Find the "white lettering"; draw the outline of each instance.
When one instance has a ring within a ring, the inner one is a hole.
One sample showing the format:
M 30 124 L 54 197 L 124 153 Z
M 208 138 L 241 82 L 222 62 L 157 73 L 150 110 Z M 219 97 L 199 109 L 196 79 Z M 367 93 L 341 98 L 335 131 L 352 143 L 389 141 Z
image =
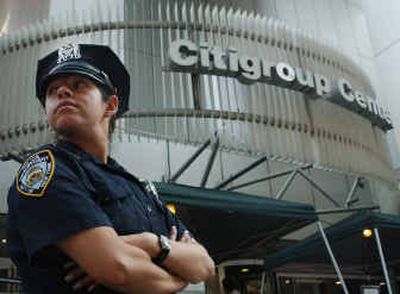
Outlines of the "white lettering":
M 174 65 L 186 68 L 189 67 L 189 68 L 194 66 L 197 62 L 198 58 L 197 56 L 197 52 L 198 48 L 197 47 L 194 43 L 187 40 L 179 40 L 172 42 L 169 51 L 170 58 L 173 64 Z
M 301 91 L 308 91 L 314 88 L 314 83 L 313 76 L 312 72 L 311 72 L 307 70 L 303 70 L 299 68 L 296 68 L 295 71 L 296 71 L 297 83 L 298 89 Z
M 295 71 L 294 70 L 291 66 L 286 63 L 281 62 L 276 65 L 275 70 L 277 77 L 279 77 L 283 82 L 290 83 L 294 81 L 296 77 Z
M 354 91 L 355 101 L 358 105 L 360 107 L 363 109 L 366 109 L 367 108 L 367 104 L 365 100 L 364 96 L 361 92 L 357 91 Z
M 226 61 L 226 53 L 221 50 L 218 48 L 213 48 L 211 51 L 211 55 L 213 59 L 214 63 L 214 67 L 217 71 L 218 70 L 226 71 L 228 68 Z
M 322 96 L 326 94 L 330 93 L 331 89 L 331 84 L 329 80 L 324 76 L 322 75 L 316 74 L 314 75 L 315 89 L 316 93 L 318 96 Z
M 344 79 L 339 79 L 337 83 L 338 83 L 338 88 L 341 96 L 348 102 L 352 102 L 354 101 L 354 97 L 352 92 L 352 88 L 349 82 Z
M 205 70 L 207 70 L 207 71 L 211 69 L 210 61 L 209 44 L 207 43 L 202 42 L 199 44 L 200 50 L 200 67 Z
M 261 67 L 258 59 L 253 57 L 245 56 L 244 54 L 239 60 L 239 66 L 242 71 L 241 72 L 238 78 L 241 82 L 246 83 L 252 83 L 260 79 L 261 75 Z
M 197 46 L 195 43 L 185 39 L 180 39 L 172 42 L 169 49 L 169 53 L 171 69 L 176 71 L 191 72 L 198 72 L 233 77 L 237 77 L 240 82 L 250 84 L 257 82 L 263 82 L 276 85 L 305 93 L 309 93 L 313 91 L 312 97 L 324 97 L 337 104 L 341 105 L 366 117 L 385 130 L 392 128 L 392 121 L 389 111 L 382 108 L 375 99 L 365 95 L 361 92 L 352 88 L 352 85 L 346 79 L 340 78 L 336 81 L 333 88 L 331 82 L 326 76 L 314 73 L 306 69 L 296 68 L 285 62 L 272 63 L 265 57 L 258 57 L 245 55 L 240 55 L 238 51 L 234 48 L 223 49 L 205 42 L 200 42 Z

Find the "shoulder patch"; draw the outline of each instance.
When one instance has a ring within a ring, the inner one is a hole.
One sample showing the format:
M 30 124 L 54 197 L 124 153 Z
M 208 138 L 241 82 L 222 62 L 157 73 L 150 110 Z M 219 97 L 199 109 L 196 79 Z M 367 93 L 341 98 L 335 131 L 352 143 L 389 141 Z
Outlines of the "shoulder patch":
M 46 149 L 34 153 L 28 157 L 28 158 L 22 166 L 19 171 L 16 180 L 16 188 L 22 195 L 36 197 L 42 197 L 44 194 L 47 187 L 53 176 L 55 167 L 55 163 L 53 154 L 50 150 Z

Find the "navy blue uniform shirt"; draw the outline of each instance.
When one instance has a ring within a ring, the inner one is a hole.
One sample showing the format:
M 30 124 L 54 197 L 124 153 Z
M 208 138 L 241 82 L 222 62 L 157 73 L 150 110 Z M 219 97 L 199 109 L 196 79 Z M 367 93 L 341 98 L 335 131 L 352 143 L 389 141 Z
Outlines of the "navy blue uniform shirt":
M 8 253 L 16 265 L 23 282 L 23 288 L 26 293 L 74 293 L 71 286 L 63 280 L 66 274 L 62 266 L 70 259 L 56 247 L 56 243 L 74 234 L 87 229 L 102 226 L 111 226 L 120 235 L 145 232 L 168 235 L 172 224 L 178 227 L 178 236 L 181 236 L 186 227 L 162 204 L 150 183 L 138 180 L 109 157 L 106 164 L 85 152 L 77 146 L 65 141 L 60 141 L 53 145 L 46 145 L 30 155 L 20 169 L 8 195 L 8 205 L 9 209 L 7 229 Z M 96 293 L 114 293 L 110 290 L 100 287 Z

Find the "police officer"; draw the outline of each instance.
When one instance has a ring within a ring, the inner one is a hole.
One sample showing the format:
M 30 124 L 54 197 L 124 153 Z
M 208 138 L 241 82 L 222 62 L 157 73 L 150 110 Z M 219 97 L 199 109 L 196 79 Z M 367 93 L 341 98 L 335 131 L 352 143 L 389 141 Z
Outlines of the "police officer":
M 107 46 L 69 44 L 49 54 L 38 62 L 36 81 L 36 94 L 45 109 L 49 125 L 55 132 L 57 141 L 53 144 L 44 146 L 29 155 L 20 168 L 8 195 L 8 249 L 23 281 L 23 288 L 26 293 L 70 293 L 77 291 L 84 293 L 89 290 L 100 293 L 173 293 L 182 289 L 190 282 L 199 282 L 209 279 L 214 273 L 214 264 L 204 247 L 194 240 L 179 220 L 165 208 L 150 185 L 129 173 L 109 156 L 109 135 L 115 119 L 121 116 L 128 108 L 129 86 L 129 74 L 115 53 Z M 77 267 L 66 270 L 64 266 L 73 264 Z

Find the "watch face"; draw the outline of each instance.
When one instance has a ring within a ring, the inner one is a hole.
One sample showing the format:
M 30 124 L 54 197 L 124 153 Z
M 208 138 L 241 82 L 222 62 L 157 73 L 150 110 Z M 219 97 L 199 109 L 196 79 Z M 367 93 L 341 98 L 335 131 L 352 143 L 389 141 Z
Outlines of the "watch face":
M 171 246 L 170 245 L 169 240 L 166 236 L 162 235 L 160 235 L 160 243 L 163 251 L 164 250 L 170 250 Z

